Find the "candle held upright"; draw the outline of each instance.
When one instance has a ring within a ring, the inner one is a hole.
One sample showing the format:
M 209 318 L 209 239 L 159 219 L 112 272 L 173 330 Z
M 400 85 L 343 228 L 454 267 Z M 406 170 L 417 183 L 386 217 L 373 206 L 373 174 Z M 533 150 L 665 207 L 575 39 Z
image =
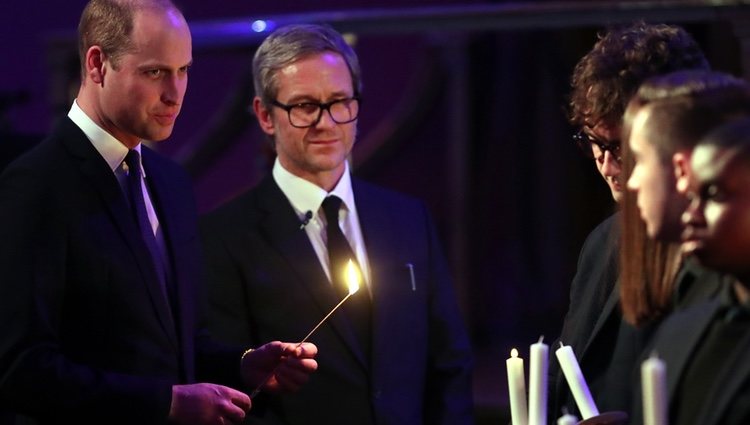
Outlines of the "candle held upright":
M 508 379 L 512 425 L 528 425 L 528 416 L 526 400 L 526 391 L 524 371 L 523 359 L 518 357 L 518 351 L 514 347 L 511 351 L 511 357 L 506 360 L 506 364 Z
M 543 343 L 543 335 L 537 343 L 532 344 L 530 348 L 529 398 L 529 425 L 547 425 L 547 400 L 548 378 L 549 346 Z
M 668 421 L 667 416 L 667 406 L 668 402 L 666 384 L 666 364 L 653 353 L 649 358 L 642 363 L 641 368 L 641 374 L 643 401 L 644 425 L 667 425 Z

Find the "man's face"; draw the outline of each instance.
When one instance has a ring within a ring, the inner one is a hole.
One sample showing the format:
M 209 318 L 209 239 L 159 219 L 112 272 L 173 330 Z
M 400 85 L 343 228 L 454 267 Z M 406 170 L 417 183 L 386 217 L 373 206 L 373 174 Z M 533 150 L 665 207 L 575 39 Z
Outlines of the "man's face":
M 135 13 L 132 40 L 135 50 L 120 56 L 116 70 L 106 57 L 102 69 L 102 80 L 99 95 L 99 120 L 105 129 L 129 147 L 135 146 L 140 140 L 161 141 L 170 135 L 180 110 L 187 86 L 187 70 L 192 61 L 191 36 L 184 18 L 176 11 L 145 11 Z
M 605 123 L 601 121 L 593 126 L 587 126 L 582 130 L 588 137 L 592 141 L 591 145 L 592 153 L 597 169 L 608 185 L 615 201 L 618 202 L 622 199 L 622 188 L 619 180 L 619 176 L 621 172 L 621 166 L 619 161 L 620 125 L 616 125 Z M 612 147 L 603 151 L 600 146 Z
M 345 169 L 345 161 L 353 146 L 356 136 L 356 121 L 340 124 L 333 121 L 328 111 L 323 111 L 320 119 L 315 125 L 305 128 L 298 128 L 291 125 L 287 112 L 282 108 L 273 106 L 267 110 L 256 97 L 255 107 L 262 129 L 274 138 L 275 146 L 279 161 L 284 168 L 293 174 L 324 187 L 323 181 L 338 180 Z M 336 100 L 350 98 L 354 95 L 351 75 L 348 67 L 341 55 L 331 52 L 327 52 L 303 58 L 277 71 L 277 102 L 287 105 L 307 102 L 318 103 L 326 103 Z
M 639 208 L 641 217 L 644 220 L 649 237 L 659 240 L 672 241 L 679 241 L 682 229 L 680 221 L 680 216 L 686 204 L 685 198 L 678 194 L 675 186 L 676 180 L 671 161 L 666 161 L 658 154 L 657 150 L 649 139 L 648 124 L 650 110 L 646 108 L 638 112 L 633 121 L 630 137 L 628 142 L 635 160 L 635 165 L 631 175 L 627 182 L 627 188 L 637 193 L 637 204 Z
M 700 145 L 694 150 L 691 160 L 692 171 L 688 188 L 689 206 L 683 215 L 684 229 L 682 251 L 694 255 L 705 265 L 720 271 L 746 277 L 750 269 L 750 260 L 748 256 L 750 249 L 750 164 L 746 158 L 738 155 L 736 150 L 707 145 Z

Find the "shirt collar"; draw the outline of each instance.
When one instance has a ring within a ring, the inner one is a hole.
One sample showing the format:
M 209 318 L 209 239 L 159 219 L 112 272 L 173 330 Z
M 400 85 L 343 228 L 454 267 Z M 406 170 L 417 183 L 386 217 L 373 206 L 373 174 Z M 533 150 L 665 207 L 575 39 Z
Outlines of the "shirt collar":
M 291 173 L 283 167 L 277 157 L 272 172 L 273 178 L 300 217 L 304 216 L 307 211 L 317 214 L 324 199 L 330 195 L 335 195 L 342 199 L 343 203 L 349 211 L 354 211 L 354 200 L 348 163 L 345 161 L 345 170 L 340 180 L 330 193 L 310 182 Z
M 79 106 L 75 99 L 68 113 L 68 117 L 81 129 L 97 151 L 105 160 L 113 172 L 122 165 L 123 161 L 129 150 L 125 145 L 103 129 L 90 118 Z M 141 145 L 140 143 L 134 149 L 141 155 Z M 145 169 L 144 171 L 141 160 L 142 176 L 145 177 Z

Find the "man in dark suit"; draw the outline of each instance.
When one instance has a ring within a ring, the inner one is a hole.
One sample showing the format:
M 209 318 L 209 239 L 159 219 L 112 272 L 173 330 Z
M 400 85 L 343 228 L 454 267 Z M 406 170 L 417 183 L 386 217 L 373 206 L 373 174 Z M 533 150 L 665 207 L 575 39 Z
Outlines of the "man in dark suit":
M 140 144 L 142 140 L 159 141 L 170 135 L 187 87 L 187 70 L 192 60 L 190 31 L 181 13 L 168 1 L 91 0 L 85 9 L 79 26 L 82 84 L 71 110 L 44 142 L 9 166 L 0 178 L 0 304 L 1 335 L 0 342 L 0 399 L 3 405 L 43 423 L 219 424 L 240 422 L 252 403 L 245 393 L 223 385 L 196 382 L 218 382 L 233 386 L 256 386 L 270 376 L 268 391 L 295 390 L 315 368 L 315 346 L 273 342 L 254 350 L 226 347 L 210 341 L 198 318 L 201 268 L 196 217 L 189 180 L 177 166 Z
M 573 137 L 586 156 L 591 158 L 607 184 L 616 203 L 622 201 L 624 186 L 621 177 L 620 137 L 623 113 L 628 102 L 643 81 L 652 76 L 688 68 L 707 69 L 707 61 L 692 37 L 680 27 L 637 23 L 627 27 L 615 28 L 602 35 L 593 48 L 576 65 L 571 81 L 570 122 L 581 130 Z M 618 267 L 620 214 L 616 213 L 597 226 L 588 237 L 580 253 L 577 272 L 571 284 L 569 308 L 565 318 L 559 340 L 572 347 L 600 411 L 629 410 L 631 389 L 630 372 L 647 335 L 624 322 L 619 308 Z M 572 395 L 557 362 L 550 363 L 550 419 L 559 416 L 563 407 L 572 412 L 577 411 Z
M 264 424 L 375 424 L 402 425 L 433 424 L 457 425 L 473 423 L 470 377 L 472 364 L 469 344 L 433 225 L 422 202 L 352 178 L 346 160 L 355 140 L 361 84 L 357 56 L 336 31 L 321 25 L 295 25 L 278 29 L 261 44 L 254 58 L 255 97 L 252 105 L 263 131 L 272 139 L 277 155 L 273 170 L 259 185 L 206 217 L 201 224 L 209 263 L 213 330 L 230 342 L 248 344 L 268 338 L 301 339 L 344 295 L 340 289 L 341 252 L 360 266 L 364 285 L 311 338 L 320 348 L 319 369 L 305 388 L 293 395 L 269 398 Z

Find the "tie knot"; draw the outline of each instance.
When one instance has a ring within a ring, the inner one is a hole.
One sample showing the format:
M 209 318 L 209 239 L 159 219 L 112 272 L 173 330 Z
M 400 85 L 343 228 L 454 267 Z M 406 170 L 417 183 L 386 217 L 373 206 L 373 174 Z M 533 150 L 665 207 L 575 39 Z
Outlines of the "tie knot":
M 340 207 L 343 201 L 338 197 L 334 195 L 332 195 L 325 198 L 322 204 L 322 206 L 328 225 L 335 223 L 338 225 L 338 219 Z
M 126 156 L 124 161 L 127 165 L 128 169 L 128 175 L 140 175 L 141 166 L 140 161 L 140 157 L 139 153 L 135 150 L 129 150 Z

